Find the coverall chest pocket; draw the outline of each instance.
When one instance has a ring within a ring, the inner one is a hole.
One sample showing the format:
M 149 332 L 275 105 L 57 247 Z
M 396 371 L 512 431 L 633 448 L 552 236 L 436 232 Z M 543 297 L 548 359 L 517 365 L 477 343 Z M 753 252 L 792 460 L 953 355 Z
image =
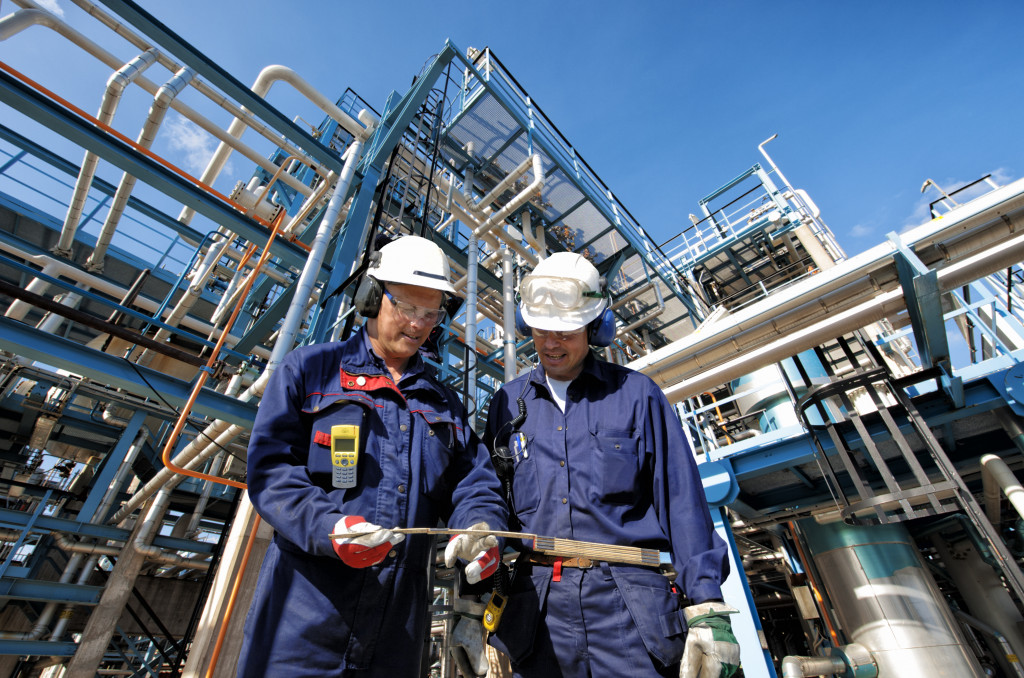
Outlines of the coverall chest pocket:
M 615 429 L 592 430 L 594 446 L 598 456 L 601 500 L 611 503 L 631 503 L 635 500 L 637 491 L 637 477 L 640 469 L 639 442 L 629 430 Z
M 331 434 L 333 426 L 343 425 L 356 426 L 358 433 L 357 485 L 364 479 L 364 470 L 369 460 L 366 447 L 368 436 L 366 417 L 367 407 L 359 403 L 343 399 L 337 399 L 332 401 L 324 401 L 314 406 L 313 421 L 307 467 L 313 481 L 317 486 L 328 487 L 332 485 L 332 453 Z
M 537 468 L 538 464 L 534 457 L 530 456 L 520 460 L 515 464 L 513 480 L 513 495 L 517 514 L 523 515 L 535 512 L 539 506 L 540 496 L 540 483 Z M 531 437 L 527 442 L 527 450 L 533 441 Z
M 428 424 L 422 434 L 421 490 L 431 499 L 450 501 L 452 489 L 449 473 L 456 452 L 460 446 L 456 434 L 456 428 L 452 419 L 442 414 L 430 414 L 425 417 Z

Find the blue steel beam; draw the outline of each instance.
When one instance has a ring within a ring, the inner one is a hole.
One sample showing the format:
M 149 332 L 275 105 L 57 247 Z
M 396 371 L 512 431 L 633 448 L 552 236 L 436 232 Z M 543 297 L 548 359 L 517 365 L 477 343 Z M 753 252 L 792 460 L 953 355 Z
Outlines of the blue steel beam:
M 21 148 L 60 171 L 76 178 L 80 171 L 79 166 L 39 145 L 0 123 L 0 138 L 5 140 Z M 128 207 L 177 232 L 181 237 L 199 243 L 203 238 L 203 234 L 143 201 L 131 195 L 128 200 Z M 108 196 L 113 196 L 117 187 L 98 177 L 94 177 L 92 183 L 94 189 Z
M 214 222 L 261 246 L 265 246 L 269 235 L 269 230 L 247 217 L 220 199 L 205 191 L 119 139 L 103 131 L 24 84 L 6 72 L 0 71 L 0 101 L 78 144 L 131 175 L 209 218 Z M 306 252 L 282 239 L 276 239 L 271 251 L 289 266 L 301 267 L 306 260 Z
M 84 376 L 98 382 L 123 389 L 150 399 L 165 400 L 176 408 L 186 404 L 191 388 L 191 384 L 146 367 L 138 366 L 119 357 L 101 352 L 52 334 L 40 331 L 13 320 L 0 317 L 0 347 L 17 355 Z M 256 406 L 216 392 L 208 388 L 203 388 L 195 404 L 195 410 L 202 415 L 227 421 L 247 428 L 251 426 L 256 412 Z
M 104 525 L 42 515 L 35 518 L 23 511 L 0 508 L 0 527 L 19 529 L 31 527 L 32 531 L 45 533 L 52 532 L 61 532 L 101 540 L 125 542 L 130 538 L 130 530 Z M 201 553 L 212 553 L 216 544 L 164 536 L 158 536 L 153 539 L 153 544 L 164 548 Z
M 317 141 L 307 132 L 230 74 L 136 4 L 128 0 L 100 0 L 108 7 L 123 18 L 130 25 L 149 37 L 154 43 L 175 56 L 202 77 L 259 117 L 271 127 L 293 142 L 328 168 L 340 173 L 342 165 L 339 157 Z
M 0 597 L 23 600 L 40 601 L 94 605 L 98 603 L 103 591 L 103 587 L 38 580 L 4 577 L 0 582 Z
M 36 656 L 47 657 L 51 656 L 58 657 L 69 657 L 74 655 L 78 647 L 74 642 L 62 641 L 39 641 L 17 640 L 0 640 L 0 655 Z

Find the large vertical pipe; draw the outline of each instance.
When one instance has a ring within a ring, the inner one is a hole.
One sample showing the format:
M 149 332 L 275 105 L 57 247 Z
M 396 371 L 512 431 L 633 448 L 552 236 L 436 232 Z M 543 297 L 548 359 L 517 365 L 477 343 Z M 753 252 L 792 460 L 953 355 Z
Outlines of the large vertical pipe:
M 513 269 L 513 254 L 510 248 L 504 246 L 502 259 L 503 309 L 503 323 L 502 327 L 504 340 L 504 379 L 506 384 L 515 378 L 517 371 L 516 361 L 515 320 L 515 311 Z
M 813 560 L 833 603 L 842 628 L 851 641 L 865 646 L 876 660 L 880 676 L 927 676 L 931 678 L 984 678 L 985 674 L 977 660 L 967 648 L 958 626 L 940 591 L 921 560 L 914 544 L 903 525 L 853 526 L 842 523 L 820 524 L 810 518 L 799 523 Z

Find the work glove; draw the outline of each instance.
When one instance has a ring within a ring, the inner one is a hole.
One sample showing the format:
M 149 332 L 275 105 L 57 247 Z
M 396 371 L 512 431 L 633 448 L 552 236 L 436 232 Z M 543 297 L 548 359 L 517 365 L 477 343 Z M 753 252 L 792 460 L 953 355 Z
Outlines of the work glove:
M 391 548 L 404 540 L 405 534 L 396 534 L 390 530 L 383 529 L 379 526 L 368 522 L 361 516 L 345 516 L 335 524 L 333 535 L 333 548 L 341 560 L 350 567 L 363 568 L 380 563 L 387 555 Z M 345 534 L 362 535 L 349 537 Z
M 494 573 L 500 561 L 497 538 L 493 535 L 461 534 L 456 534 L 451 539 L 445 550 L 445 563 L 446 567 L 452 567 L 459 558 L 468 561 L 465 571 L 466 579 L 469 584 L 475 584 Z M 471 526 L 468 530 L 491 530 L 490 526 L 485 522 L 480 522 Z
M 483 676 L 487 674 L 489 666 L 486 650 L 486 632 L 480 620 L 462 616 L 457 623 L 452 634 L 452 652 L 461 649 L 464 653 L 469 665 L 475 676 Z
M 740 612 L 722 602 L 706 602 L 684 608 L 683 612 L 689 628 L 686 638 L 684 652 L 680 669 L 680 678 L 730 678 L 737 672 L 740 661 L 740 648 L 732 630 L 728 615 Z

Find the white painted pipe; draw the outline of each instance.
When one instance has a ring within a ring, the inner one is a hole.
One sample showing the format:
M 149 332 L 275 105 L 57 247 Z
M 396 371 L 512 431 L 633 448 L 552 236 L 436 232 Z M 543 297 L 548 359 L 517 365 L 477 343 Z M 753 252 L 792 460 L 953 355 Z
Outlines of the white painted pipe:
M 104 267 L 106 252 L 117 228 L 137 180 L 135 176 L 125 172 L 116 190 L 106 219 L 97 237 L 93 252 L 86 261 L 85 268 L 90 271 L 101 272 Z M 136 141 L 137 145 L 145 150 L 150 148 L 165 117 L 170 104 L 180 93 L 194 76 L 194 70 L 185 68 L 179 71 L 160 88 L 155 95 L 146 120 Z
M 98 276 L 85 272 L 64 260 L 58 260 L 46 255 L 33 254 L 0 240 L 0 250 L 27 262 L 32 263 L 42 268 L 44 273 L 53 277 L 66 277 L 85 287 L 119 299 L 125 296 L 127 289 Z M 188 315 L 181 324 L 188 329 L 207 336 L 216 330 L 213 326 Z M 153 313 L 160 307 L 156 301 L 139 295 L 132 305 L 146 312 Z M 32 306 L 24 302 L 15 302 L 9 307 L 7 316 L 17 319 L 16 315 L 9 315 L 17 304 L 24 304 L 24 310 L 19 306 L 13 311 L 23 316 Z M 270 352 L 262 347 L 255 347 L 253 352 L 263 358 L 269 358 Z M 236 343 L 239 339 L 233 336 L 228 339 Z M 45 283 L 39 283 L 45 287 Z
M 997 487 L 1004 493 L 1020 517 L 1024 517 L 1024 489 L 1009 466 L 999 457 L 993 454 L 985 454 L 980 459 L 985 496 L 987 501 L 991 492 L 991 487 Z
M 3 316 L 17 320 L 23 320 L 29 311 L 33 308 L 32 304 L 21 300 L 14 300 L 10 305 Z M 42 263 L 42 273 L 51 277 L 56 277 L 63 274 L 67 265 L 45 257 L 39 257 L 42 261 L 37 263 Z M 39 295 L 45 295 L 50 285 L 38 278 L 33 278 L 26 286 L 26 291 Z M 5 246 L 0 242 L 0 247 Z
M 52 251 L 60 257 L 70 258 L 75 237 L 100 157 L 92 151 L 86 151 L 80 169 L 64 221 L 59 241 Z M 143 72 L 156 61 L 157 55 L 155 50 L 150 49 L 137 56 L 112 74 L 108 80 L 97 116 L 100 121 L 107 125 L 111 124 L 125 89 Z
M 43 10 L 31 0 L 15 0 L 16 4 L 36 10 L 45 15 L 31 24 L 50 28 L 105 64 L 112 69 L 119 68 L 123 61 L 71 27 L 57 17 Z M 219 127 L 190 107 L 175 99 L 170 107 L 210 134 L 229 145 L 248 159 L 272 175 L 278 168 L 263 155 L 231 138 Z M 301 194 L 308 195 L 310 191 L 309 187 L 292 175 L 284 174 L 282 180 Z M 156 94 L 158 87 L 142 75 L 135 80 L 139 86 L 152 95 Z M 303 154 L 282 138 L 272 136 L 271 140 L 289 153 Z M 226 100 L 225 96 L 214 93 L 207 86 L 206 91 L 219 104 L 223 105 Z

